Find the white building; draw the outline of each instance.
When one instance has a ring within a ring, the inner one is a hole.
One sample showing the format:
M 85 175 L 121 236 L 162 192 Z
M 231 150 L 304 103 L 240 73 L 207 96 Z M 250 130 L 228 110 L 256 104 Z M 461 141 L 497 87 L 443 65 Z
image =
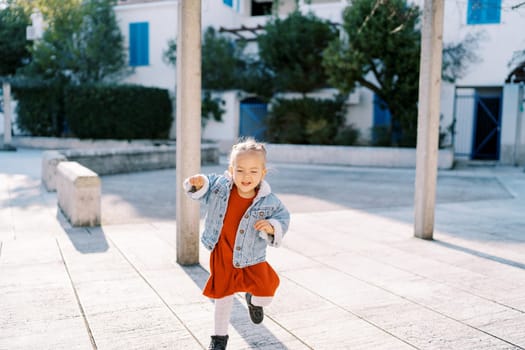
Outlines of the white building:
M 525 50 L 525 6 L 517 0 L 450 0 L 445 2 L 444 42 L 457 42 L 470 33 L 481 33 L 477 54 L 481 61 L 471 65 L 465 76 L 454 84 L 443 84 L 441 103 L 442 124 L 444 128 L 455 122 L 455 134 L 453 138 L 456 156 L 468 159 L 483 159 L 498 160 L 506 164 L 525 164 L 525 126 L 523 108 L 524 90 L 520 84 L 504 84 L 512 67 L 507 66 L 515 52 Z M 129 50 L 130 65 L 134 66 L 135 72 L 126 80 L 131 83 L 162 87 L 174 91 L 176 82 L 175 69 L 163 61 L 162 56 L 168 45 L 168 40 L 176 37 L 178 0 L 121 0 L 115 10 Z M 202 0 L 202 28 L 209 27 L 231 29 L 244 27 L 249 29 L 265 23 L 269 17 L 263 14 L 270 12 L 273 5 L 273 0 Z M 209 122 L 203 133 L 204 138 L 217 140 L 227 147 L 239 136 L 251 131 L 256 133 L 260 123 L 259 117 L 251 118 L 259 112 L 265 114 L 266 106 L 237 91 L 222 93 L 228 109 L 222 123 Z M 350 97 L 347 122 L 356 126 L 366 134 L 381 118 L 374 106 L 374 95 L 368 89 L 360 88 Z M 302 12 L 312 11 L 319 17 L 341 23 L 342 10 L 349 4 L 344 0 L 298 1 Z M 280 0 L 278 15 L 285 16 L 295 9 L 295 0 Z M 254 34 L 247 30 L 242 33 L 248 36 Z M 416 1 L 422 6 L 423 0 Z

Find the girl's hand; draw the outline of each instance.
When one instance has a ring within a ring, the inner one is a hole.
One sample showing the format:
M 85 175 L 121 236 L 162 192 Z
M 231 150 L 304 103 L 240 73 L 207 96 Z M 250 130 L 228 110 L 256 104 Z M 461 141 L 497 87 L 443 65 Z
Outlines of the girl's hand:
M 274 233 L 274 227 L 270 224 L 268 220 L 260 220 L 256 222 L 254 226 L 256 230 L 265 232 L 268 234 L 273 235 Z
M 194 175 L 188 179 L 189 183 L 194 187 L 195 187 L 195 191 L 197 191 L 201 189 L 204 185 L 205 180 L 204 179 L 202 175 Z

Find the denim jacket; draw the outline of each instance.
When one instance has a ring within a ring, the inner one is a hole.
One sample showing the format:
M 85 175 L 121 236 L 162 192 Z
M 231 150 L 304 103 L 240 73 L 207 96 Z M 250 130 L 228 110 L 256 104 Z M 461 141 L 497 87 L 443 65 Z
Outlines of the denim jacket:
M 241 219 L 237 230 L 233 255 L 233 265 L 238 268 L 249 266 L 265 261 L 267 245 L 279 247 L 285 234 L 288 229 L 290 217 L 289 213 L 277 196 L 271 192 L 270 184 L 263 180 L 257 195 Z M 204 230 L 202 234 L 201 241 L 207 249 L 212 250 L 218 241 L 227 207 L 230 194 L 234 182 L 231 177 L 226 171 L 225 175 L 202 175 L 205 180 L 204 186 L 193 194 L 190 190 L 189 178 L 184 181 L 184 189 L 190 198 L 202 201 L 207 205 L 207 211 Z M 257 231 L 254 227 L 255 222 L 262 219 L 267 219 L 274 228 L 274 233 L 273 237 L 261 231 Z

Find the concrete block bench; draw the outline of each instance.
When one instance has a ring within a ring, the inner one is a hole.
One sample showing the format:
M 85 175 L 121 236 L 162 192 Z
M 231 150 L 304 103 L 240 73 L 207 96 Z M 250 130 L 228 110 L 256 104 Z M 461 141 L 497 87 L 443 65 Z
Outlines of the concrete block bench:
M 56 169 L 56 184 L 58 205 L 64 215 L 70 222 L 72 226 L 99 226 L 101 222 L 101 182 L 99 176 L 91 170 L 83 166 L 77 162 L 64 161 L 59 163 Z
M 42 157 L 42 170 L 41 174 L 42 182 L 44 186 L 49 192 L 56 191 L 56 185 L 57 167 L 60 162 L 68 161 L 64 155 L 57 151 L 44 151 Z
M 90 169 L 100 175 L 114 174 L 171 168 L 175 168 L 176 156 L 176 151 L 175 146 L 169 145 L 163 145 L 159 146 L 146 146 L 104 149 L 99 148 L 89 149 L 77 149 L 45 151 L 42 158 L 42 182 L 48 191 L 56 191 L 56 186 L 55 182 L 57 165 L 61 162 L 66 161 L 75 161 Z M 219 164 L 219 147 L 215 144 L 201 144 L 201 162 L 203 165 L 210 164 Z

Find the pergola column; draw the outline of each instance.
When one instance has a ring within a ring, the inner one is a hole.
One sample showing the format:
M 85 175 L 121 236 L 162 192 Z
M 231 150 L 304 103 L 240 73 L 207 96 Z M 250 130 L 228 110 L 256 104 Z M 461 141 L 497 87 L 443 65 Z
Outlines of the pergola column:
M 177 262 L 182 265 L 191 265 L 199 262 L 199 226 L 200 212 L 198 202 L 189 199 L 182 191 L 182 181 L 186 178 L 200 172 L 201 156 L 200 152 L 201 132 L 201 0 L 180 0 L 178 12 L 177 59 L 176 116 L 176 217 L 177 227 L 176 240 Z
M 433 239 L 437 172 L 439 132 L 441 79 L 442 63 L 442 41 L 444 4 L 443 0 L 425 0 L 423 11 L 421 49 L 419 91 L 416 163 L 415 194 L 415 220 L 414 235 L 419 238 L 426 239 Z

